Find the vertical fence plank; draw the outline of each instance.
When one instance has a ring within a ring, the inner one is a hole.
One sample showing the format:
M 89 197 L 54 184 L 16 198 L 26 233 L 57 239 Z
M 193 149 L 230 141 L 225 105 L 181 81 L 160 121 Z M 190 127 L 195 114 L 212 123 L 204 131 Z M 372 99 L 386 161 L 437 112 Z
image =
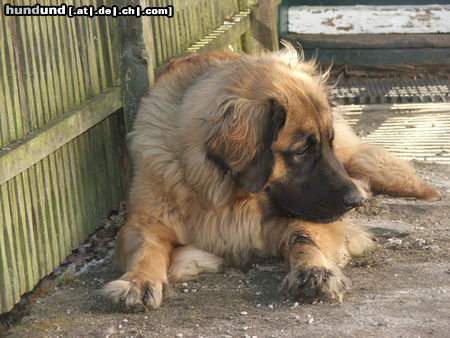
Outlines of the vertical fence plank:
M 58 110 L 57 95 L 55 89 L 54 77 L 53 66 L 54 65 L 53 50 L 51 43 L 52 39 L 50 40 L 48 37 L 49 33 L 47 29 L 47 21 L 48 17 L 39 17 L 39 22 L 41 30 L 43 52 L 42 50 L 43 58 L 43 64 L 44 72 L 46 80 L 47 87 L 48 103 L 47 109 L 49 116 L 49 122 L 57 116 Z
M 8 191 L 10 183 L 0 186 L 1 192 L 2 204 L 3 218 L 4 243 L 5 248 L 7 265 L 3 268 L 8 270 L 9 280 L 9 291 L 13 300 L 16 301 L 20 297 L 19 288 L 19 276 L 14 243 L 14 236 L 12 226 L 11 209 L 11 205 L 14 205 L 15 200 L 11 200 Z
M 178 4 L 179 12 L 179 19 L 178 21 L 180 34 L 180 38 L 182 39 L 181 47 L 184 52 L 189 46 L 190 42 L 190 36 L 189 27 L 186 21 L 186 12 L 187 14 L 186 6 L 186 2 L 181 2 L 181 0 Z
M 35 42 L 35 48 L 37 52 L 36 59 L 36 68 L 39 74 L 38 76 L 40 81 L 39 86 L 36 90 L 40 94 L 42 102 L 42 108 L 41 112 L 42 119 L 40 125 L 42 125 L 51 121 L 50 111 L 48 108 L 50 105 L 49 101 L 48 92 L 47 81 L 45 72 L 46 68 L 44 61 L 45 54 L 45 50 L 42 52 L 42 39 L 41 22 L 40 17 L 31 17 L 33 22 L 32 26 L 34 34 L 33 33 L 33 38 Z
M 97 50 L 93 33 L 93 26 L 92 22 L 94 22 L 98 19 L 95 18 L 83 17 L 84 25 L 86 32 L 86 36 L 88 44 L 87 46 L 88 58 L 88 64 L 91 84 L 92 88 L 90 94 L 98 94 L 100 91 L 100 80 L 103 75 L 99 71 L 97 63 L 99 59 L 103 57 L 103 55 L 99 55 Z
M 70 164 L 66 155 L 67 151 L 68 145 L 64 145 L 56 154 L 56 166 L 61 174 L 58 177 L 58 193 L 60 197 L 60 204 L 59 204 L 63 227 L 63 233 L 65 256 L 72 250 L 72 238 L 74 230 L 75 239 L 77 237 L 76 224 L 80 224 L 75 220 L 74 211 L 74 203 L 70 191 L 72 189 L 71 182 L 67 176 L 68 167 Z
M 30 129 L 29 115 L 30 115 L 26 98 L 26 94 L 24 74 L 24 59 L 21 52 L 19 37 L 17 26 L 20 22 L 19 17 L 15 17 L 13 21 L 10 22 L 11 44 L 14 59 L 15 69 L 14 83 L 18 83 L 14 87 L 14 99 L 16 106 L 16 113 L 20 122 L 17 124 L 18 134 L 21 137 L 29 133 Z
M 84 166 L 84 159 L 81 154 L 82 149 L 81 142 L 81 137 L 69 143 L 72 150 L 70 153 L 71 176 L 74 183 L 73 197 L 77 206 L 78 216 L 82 222 L 78 223 L 78 227 L 73 228 L 72 235 L 73 244 L 82 240 L 83 236 L 83 228 L 88 221 L 89 217 L 89 199 L 84 196 L 88 196 L 88 192 L 85 185 L 83 168 Z
M 33 272 L 34 268 L 32 254 L 36 254 L 33 243 L 30 243 L 29 238 L 33 238 L 33 235 L 29 233 L 28 218 L 24 193 L 24 181 L 23 179 L 24 175 L 23 173 L 15 178 L 15 184 L 17 203 L 14 208 L 17 210 L 17 222 L 14 227 L 18 233 L 18 237 L 20 237 L 20 242 L 18 242 L 18 248 L 21 252 L 20 254 L 22 258 L 23 281 L 21 281 L 21 289 L 27 289 L 33 287 L 34 283 Z
M 161 38 L 163 54 L 163 58 L 162 61 L 165 62 L 170 58 L 170 53 L 171 55 L 170 48 L 170 36 L 167 28 L 167 17 L 159 16 L 155 16 L 154 19 L 157 20 L 160 30 L 162 38 Z M 158 4 L 164 5 L 165 1 L 160 0 Z
M 49 157 L 48 157 L 41 161 L 42 168 L 41 175 L 41 182 L 40 180 L 41 187 L 40 191 L 41 195 L 41 201 L 46 204 L 42 208 L 43 213 L 45 213 L 46 221 L 44 225 L 47 236 L 47 241 L 46 245 L 48 250 L 50 250 L 51 262 L 51 266 L 57 265 L 60 260 L 59 243 L 59 235 L 57 227 L 57 223 L 54 217 L 54 211 L 55 207 L 54 205 L 54 201 L 51 195 L 52 191 L 51 186 L 51 177 L 54 177 L 54 175 L 50 175 L 50 167 L 49 163 L 50 161 Z
M 10 27 L 14 27 L 14 17 L 9 17 L 4 21 L 6 21 L 5 32 L 7 45 L 6 48 L 6 57 L 12 67 L 8 69 L 7 74 L 8 81 L 6 89 L 11 99 L 10 103 L 13 110 L 10 128 L 10 132 L 14 139 L 18 138 L 24 135 L 23 128 L 21 106 L 20 108 L 19 92 L 17 74 L 13 70 L 21 66 L 16 63 L 16 59 L 14 55 L 14 46 L 13 42 L 15 37 Z
M 31 51 L 29 39 L 27 32 L 28 30 L 27 25 L 27 21 L 28 21 L 26 17 L 17 17 L 18 25 L 17 23 L 17 28 L 20 34 L 20 38 L 18 38 L 18 42 L 20 42 L 21 46 L 20 55 L 21 53 L 23 61 L 24 67 L 24 71 L 26 75 L 23 80 L 26 93 L 22 99 L 27 101 L 23 105 L 22 103 L 22 107 L 26 107 L 25 111 L 27 112 L 28 118 L 28 127 L 30 131 L 36 130 L 38 126 L 37 118 L 36 113 L 37 108 L 36 105 L 36 101 L 34 95 L 32 79 L 32 71 L 30 59 L 30 55 Z
M 4 112 L 2 115 L 2 136 L 3 144 L 7 144 L 15 139 L 14 124 L 14 115 L 13 104 L 11 99 L 10 90 L 11 87 L 9 83 L 7 64 L 8 64 L 7 55 L 8 45 L 6 31 L 5 20 L 2 19 L 1 23 L 0 40 L 1 43 L 0 48 L 0 59 L 2 62 L 0 72 L 0 90 L 2 90 L 5 104 L 4 107 L 6 114 Z
M 3 194 L 0 194 L 0 284 L 1 290 L 0 305 L 0 309 L 7 309 L 11 307 L 15 300 L 13 300 L 13 292 L 11 282 L 11 275 L 10 270 L 11 262 L 8 257 L 7 253 L 6 242 L 8 239 L 8 233 L 6 230 L 7 219 L 5 213 L 8 212 L 4 207 L 6 205 L 6 201 L 4 199 Z
M 22 248 L 24 244 L 20 235 L 20 223 L 18 210 L 18 206 L 19 200 L 17 194 L 17 185 L 18 177 L 16 177 L 7 184 L 8 188 L 8 193 L 10 204 L 10 217 L 11 215 L 10 224 L 10 236 L 12 236 L 12 243 L 14 247 L 12 251 L 14 253 L 18 279 L 18 283 L 15 284 L 19 290 L 26 288 L 25 273 L 25 269 Z
M 42 226 L 42 219 L 39 213 L 40 211 L 39 198 L 38 200 L 36 180 L 38 169 L 38 163 L 28 170 L 29 176 L 30 189 L 31 201 L 32 202 L 31 206 L 33 221 L 33 225 L 34 237 L 36 241 L 36 249 L 40 254 L 37 256 L 38 260 L 38 272 L 40 276 L 44 275 L 46 270 L 46 266 L 48 257 L 48 252 L 45 251 L 45 248 L 42 233 L 40 230 Z
M 73 57 L 73 79 L 76 91 L 79 96 L 75 102 L 77 104 L 81 103 L 86 97 L 87 88 L 87 84 L 85 79 L 86 73 L 82 68 L 82 60 L 81 50 L 84 50 L 84 48 L 79 46 L 79 38 L 76 33 L 78 28 L 77 29 L 76 23 L 78 18 L 74 18 L 69 21 L 69 40 L 70 52 Z
M 161 34 L 159 25 L 158 21 L 152 18 L 151 17 L 152 29 L 154 34 L 155 46 L 155 55 L 153 55 L 156 61 L 156 65 L 158 66 L 162 65 L 163 61 L 164 55 L 163 55 Z M 154 5 L 154 1 L 150 1 L 148 5 L 153 6 Z
M 44 114 L 43 110 L 44 104 L 40 91 L 41 80 L 40 79 L 41 74 L 40 74 L 37 61 L 37 52 L 36 41 L 34 37 L 35 33 L 34 29 L 35 21 L 35 17 L 25 17 L 26 27 L 26 31 L 28 38 L 29 47 L 28 50 L 30 54 L 29 61 L 31 70 L 28 76 L 32 82 L 32 94 L 34 102 L 35 108 L 33 120 L 35 124 L 34 129 L 38 128 L 44 124 Z
M 173 57 L 182 53 L 181 44 L 181 39 L 178 19 L 179 21 L 179 10 L 177 6 L 174 6 L 173 12 L 174 10 L 173 17 L 169 20 L 170 26 L 171 36 L 173 37 L 174 43 L 174 54 L 171 56 Z
M 27 286 L 27 290 L 29 290 L 35 285 L 40 278 L 39 271 L 38 260 L 38 256 L 42 254 L 37 251 L 36 247 L 35 230 L 35 220 L 33 216 L 32 210 L 31 193 L 31 189 L 29 179 L 30 171 L 21 174 L 23 182 L 23 199 L 24 202 L 19 212 L 27 217 L 24 219 L 26 227 L 27 244 L 26 248 L 29 253 L 31 257 L 31 269 L 26 273 L 30 276 L 31 284 Z
M 55 41 L 55 52 L 57 56 L 56 58 L 55 65 L 57 71 L 59 83 L 59 93 L 62 107 L 61 108 L 62 112 L 66 111 L 73 106 L 73 102 L 70 101 L 71 93 L 72 93 L 68 86 L 69 84 L 68 75 L 71 72 L 66 73 L 66 66 L 69 60 L 65 58 L 64 53 L 64 43 L 65 35 L 60 29 L 60 18 L 52 18 L 51 22 L 50 20 L 51 29 L 54 33 Z
M 51 233 L 53 229 L 48 218 L 48 208 L 45 208 L 45 204 L 46 198 L 45 194 L 44 173 L 46 169 L 45 165 L 41 162 L 36 165 L 36 187 L 37 192 L 35 210 L 36 214 L 39 215 L 40 221 L 39 226 L 37 230 L 40 237 L 41 250 L 45 253 L 45 256 L 43 264 L 44 272 L 45 274 L 49 272 L 54 264 L 54 248 L 52 248 L 50 240 L 51 236 L 49 233 Z
M 58 172 L 58 175 L 51 175 L 50 180 L 47 185 L 51 193 L 51 197 L 53 208 L 52 213 L 50 217 L 55 220 L 55 227 L 57 244 L 56 246 L 59 250 L 59 256 L 62 261 L 67 255 L 66 242 L 67 232 L 66 234 L 67 224 L 67 219 L 65 216 L 65 212 L 67 208 L 65 201 L 60 194 L 59 190 L 64 188 L 64 182 L 62 178 L 61 172 L 63 168 L 61 163 L 57 163 L 57 156 L 62 150 L 60 149 L 48 157 L 49 166 L 49 170 L 51 173 Z
M 84 207 L 83 209 L 84 204 L 80 197 L 78 190 L 81 189 L 76 180 L 77 175 L 76 170 L 77 163 L 72 159 L 75 149 L 73 146 L 74 141 L 73 141 L 63 147 L 61 156 L 62 157 L 58 160 L 65 164 L 62 165 L 64 177 L 64 189 L 62 189 L 63 198 L 66 202 L 65 218 L 67 219 L 66 234 L 67 232 L 67 247 L 74 248 L 80 237 L 78 227 L 83 221 Z

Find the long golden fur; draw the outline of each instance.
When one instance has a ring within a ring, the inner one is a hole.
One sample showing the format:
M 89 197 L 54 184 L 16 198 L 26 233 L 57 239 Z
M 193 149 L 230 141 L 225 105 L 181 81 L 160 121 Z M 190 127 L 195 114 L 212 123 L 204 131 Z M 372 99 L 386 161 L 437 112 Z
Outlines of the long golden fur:
M 158 308 L 162 302 L 164 285 L 195 277 L 198 273 L 218 271 L 224 264 L 243 265 L 253 255 L 274 255 L 284 258 L 291 268 L 283 283 L 294 297 L 314 298 L 321 295 L 340 300 L 347 286 L 346 279 L 341 270 L 351 255 L 358 255 L 372 245 L 369 235 L 358 226 L 331 216 L 343 214 L 342 209 L 325 217 L 327 205 L 313 214 L 297 212 L 295 206 L 285 208 L 293 214 L 272 212 L 270 187 L 277 188 L 289 178 L 292 182 L 309 180 L 308 175 L 293 174 L 291 160 L 302 162 L 309 152 L 313 153 L 311 161 L 326 161 L 317 152 L 338 158 L 346 172 L 338 166 L 333 167 L 342 177 L 343 194 L 357 200 L 361 194 L 368 197 L 370 190 L 400 196 L 412 196 L 425 199 L 437 198 L 438 194 L 419 178 L 409 164 L 391 155 L 383 149 L 366 143 L 356 136 L 339 116 L 332 116 L 327 94 L 326 77 L 318 72 L 314 63 L 303 61 L 292 47 L 288 46 L 284 50 L 259 56 L 213 53 L 174 60 L 159 78 L 149 94 L 142 99 L 131 136 L 131 148 L 135 169 L 129 200 L 129 216 L 126 224 L 120 231 L 117 256 L 119 267 L 125 272 L 121 278 L 107 284 L 102 292 L 117 302 L 121 301 L 129 309 Z M 308 197 L 303 194 L 298 200 L 308 204 Z M 357 205 L 358 201 L 350 201 L 348 207 Z M 318 196 L 313 208 L 322 202 Z M 299 135 L 310 135 L 305 142 Z

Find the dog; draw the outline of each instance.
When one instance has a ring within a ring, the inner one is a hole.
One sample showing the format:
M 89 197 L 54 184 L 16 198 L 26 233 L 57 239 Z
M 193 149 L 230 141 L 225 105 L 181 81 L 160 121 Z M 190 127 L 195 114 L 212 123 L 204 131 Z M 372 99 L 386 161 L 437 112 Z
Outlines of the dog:
M 290 269 L 282 284 L 293 297 L 311 300 L 321 297 L 341 301 L 348 284 L 341 270 L 352 255 L 359 255 L 372 246 L 370 235 L 360 227 L 340 218 L 350 209 L 360 206 L 371 192 L 430 200 L 439 198 L 439 194 L 426 184 L 406 161 L 395 157 L 382 148 L 365 142 L 354 134 L 342 117 L 333 113 L 327 91 L 327 74 L 319 72 L 314 61 L 307 61 L 289 44 L 282 50 L 257 56 L 213 52 L 173 60 L 159 77 L 148 95 L 142 98 L 130 137 L 130 147 L 135 169 L 129 195 L 128 218 L 118 237 L 117 262 L 125 274 L 104 286 L 103 293 L 129 310 L 136 311 L 160 307 L 166 285 L 191 279 L 203 272 L 217 272 L 226 264 L 243 267 L 253 255 L 282 257 Z

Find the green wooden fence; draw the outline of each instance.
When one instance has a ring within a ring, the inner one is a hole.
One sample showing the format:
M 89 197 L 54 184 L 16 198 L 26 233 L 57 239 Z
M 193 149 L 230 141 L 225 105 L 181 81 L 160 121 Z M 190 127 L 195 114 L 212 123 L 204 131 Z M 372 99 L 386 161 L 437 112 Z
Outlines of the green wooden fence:
M 6 16 L 0 7 L 0 304 L 0 313 L 9 311 L 25 292 L 32 290 L 38 281 L 61 263 L 67 255 L 90 235 L 102 219 L 124 199 L 128 177 L 125 135 L 131 125 L 140 97 L 147 92 L 156 74 L 172 57 L 212 50 L 228 50 L 251 53 L 277 48 L 276 20 L 278 0 L 251 1 L 243 0 L 177 0 L 173 1 L 67 0 L 65 4 L 76 6 L 92 5 L 96 8 L 105 5 L 154 7 L 173 6 L 173 17 L 144 17 L 137 19 L 131 16 L 112 17 L 22 16 Z M 9 1 L 11 5 L 34 6 L 36 1 Z M 38 3 L 43 6 L 60 5 L 59 1 L 42 0 Z

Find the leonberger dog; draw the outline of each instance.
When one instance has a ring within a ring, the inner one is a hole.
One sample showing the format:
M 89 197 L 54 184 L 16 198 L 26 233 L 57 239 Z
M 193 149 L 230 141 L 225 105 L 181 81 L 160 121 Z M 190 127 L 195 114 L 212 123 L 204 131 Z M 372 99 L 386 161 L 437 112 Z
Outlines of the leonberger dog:
M 219 271 L 224 264 L 243 267 L 253 255 L 282 257 L 290 267 L 282 286 L 294 297 L 310 300 L 320 297 L 341 301 L 348 282 L 341 270 L 352 255 L 359 255 L 373 244 L 365 229 L 340 218 L 350 209 L 360 206 L 371 191 L 397 196 L 408 196 L 427 200 L 439 198 L 439 194 L 427 185 L 407 162 L 395 157 L 382 148 L 367 143 L 355 135 L 340 116 L 332 112 L 325 75 L 318 70 L 315 62 L 305 60 L 288 44 L 283 50 L 256 56 L 216 52 L 173 60 L 159 77 L 149 93 L 141 101 L 131 134 L 131 151 L 135 168 L 129 195 L 127 224 L 119 231 L 117 261 L 124 274 L 104 287 L 102 292 L 132 311 L 160 307 L 166 285 L 194 278 L 198 273 Z

